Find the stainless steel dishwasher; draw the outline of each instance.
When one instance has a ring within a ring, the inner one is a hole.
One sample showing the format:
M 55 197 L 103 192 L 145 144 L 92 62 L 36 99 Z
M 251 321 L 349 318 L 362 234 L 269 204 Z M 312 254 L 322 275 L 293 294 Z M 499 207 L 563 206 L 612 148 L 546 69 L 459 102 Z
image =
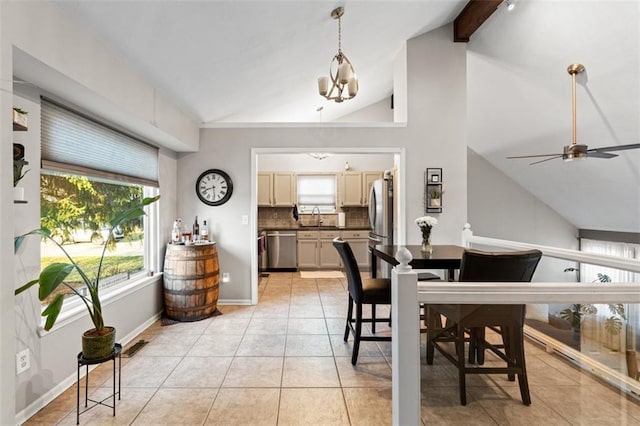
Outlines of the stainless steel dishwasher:
M 297 235 L 295 231 L 281 231 L 267 230 L 267 251 L 268 265 L 269 269 L 297 269 Z

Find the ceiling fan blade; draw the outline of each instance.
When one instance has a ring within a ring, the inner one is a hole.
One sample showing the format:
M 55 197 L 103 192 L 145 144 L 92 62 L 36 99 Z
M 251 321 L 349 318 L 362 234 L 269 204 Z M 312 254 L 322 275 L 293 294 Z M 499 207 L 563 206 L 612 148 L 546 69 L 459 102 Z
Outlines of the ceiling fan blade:
M 528 165 L 533 165 L 537 164 L 551 160 L 558 158 L 562 158 L 563 155 L 562 154 L 558 154 L 553 157 L 549 158 L 548 158 L 531 163 Z
M 511 156 L 505 157 L 508 159 L 514 159 L 527 158 L 546 157 L 553 157 L 562 156 L 562 154 L 559 154 L 556 153 L 552 154 L 543 154 L 531 155 L 515 156 Z
M 625 145 L 613 146 L 598 148 L 589 149 L 588 151 L 589 153 L 594 152 L 600 152 L 619 151 L 633 149 L 640 149 L 640 143 L 636 143 L 638 144 L 629 144 Z
M 601 158 L 608 159 L 613 158 L 619 156 L 616 154 L 614 154 L 606 152 L 593 151 L 589 151 L 587 154 L 589 158 Z

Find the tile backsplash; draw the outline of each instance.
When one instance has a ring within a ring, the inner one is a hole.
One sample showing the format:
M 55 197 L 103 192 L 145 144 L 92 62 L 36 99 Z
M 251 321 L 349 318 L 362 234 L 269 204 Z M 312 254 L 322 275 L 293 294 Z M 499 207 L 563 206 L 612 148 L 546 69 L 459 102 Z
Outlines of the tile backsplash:
M 258 229 L 297 227 L 298 223 L 293 219 L 293 209 L 289 207 L 260 207 L 258 210 Z M 341 210 L 345 213 L 345 226 L 349 228 L 369 228 L 368 217 L 368 211 L 366 207 L 345 207 Z M 338 226 L 338 215 L 337 214 L 322 214 L 321 217 L 325 226 Z M 311 215 L 299 215 L 300 222 L 308 224 L 311 220 Z

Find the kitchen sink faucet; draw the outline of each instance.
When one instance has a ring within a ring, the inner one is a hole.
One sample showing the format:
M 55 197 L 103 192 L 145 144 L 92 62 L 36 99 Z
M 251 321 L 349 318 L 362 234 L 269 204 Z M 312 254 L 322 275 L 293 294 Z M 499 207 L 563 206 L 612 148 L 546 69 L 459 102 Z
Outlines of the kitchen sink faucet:
M 312 215 L 312 220 L 315 214 L 316 215 L 317 213 L 317 220 L 316 224 L 319 228 L 321 225 L 321 224 L 323 221 L 321 218 L 320 210 L 318 206 L 314 206 L 311 213 Z

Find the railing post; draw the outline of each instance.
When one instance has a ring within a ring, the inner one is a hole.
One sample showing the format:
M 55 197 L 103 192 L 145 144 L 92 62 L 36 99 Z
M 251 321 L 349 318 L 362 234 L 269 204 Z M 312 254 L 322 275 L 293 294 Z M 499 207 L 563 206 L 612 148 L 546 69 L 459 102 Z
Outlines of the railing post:
M 471 229 L 471 225 L 469 223 L 465 223 L 465 224 L 461 233 L 461 243 L 462 247 L 469 248 L 470 248 L 470 239 L 473 235 L 473 233 Z
M 417 287 L 417 273 L 409 266 L 412 256 L 406 248 L 402 248 L 396 254 L 396 259 L 401 263 L 393 269 L 391 275 L 392 285 L 392 419 L 393 425 L 421 425 L 420 416 L 420 348 L 419 311 Z

